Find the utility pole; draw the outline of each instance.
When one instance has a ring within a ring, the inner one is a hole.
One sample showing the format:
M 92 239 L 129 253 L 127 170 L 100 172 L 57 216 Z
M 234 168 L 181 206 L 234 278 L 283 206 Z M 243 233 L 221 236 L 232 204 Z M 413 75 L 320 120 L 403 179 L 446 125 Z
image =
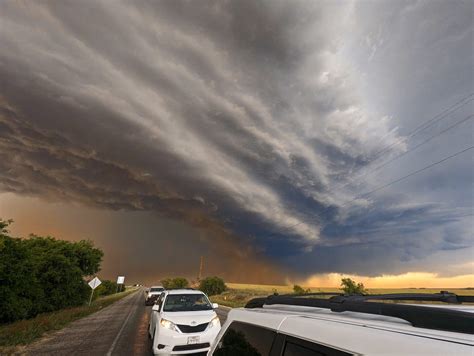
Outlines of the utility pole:
M 201 281 L 203 268 L 204 260 L 203 256 L 201 256 L 200 259 L 200 265 L 199 272 L 198 281 Z

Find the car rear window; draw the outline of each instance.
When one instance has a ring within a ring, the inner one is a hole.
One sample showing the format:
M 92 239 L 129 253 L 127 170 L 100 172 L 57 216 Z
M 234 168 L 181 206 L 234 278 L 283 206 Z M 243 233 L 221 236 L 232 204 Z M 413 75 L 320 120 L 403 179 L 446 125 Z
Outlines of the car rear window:
M 265 356 L 269 355 L 272 345 L 276 335 L 275 331 L 258 326 L 239 322 L 232 322 L 221 339 L 213 355 L 223 356 L 228 355 Z

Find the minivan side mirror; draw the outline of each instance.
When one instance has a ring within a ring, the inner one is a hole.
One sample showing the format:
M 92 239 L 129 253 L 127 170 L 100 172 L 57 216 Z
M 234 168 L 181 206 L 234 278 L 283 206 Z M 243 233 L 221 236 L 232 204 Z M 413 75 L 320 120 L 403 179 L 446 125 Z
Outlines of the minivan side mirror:
M 154 304 L 152 308 L 152 312 L 153 311 L 159 312 L 160 310 L 160 305 L 158 304 Z
M 220 306 L 216 303 L 212 303 L 212 308 L 214 309 L 216 309 Z

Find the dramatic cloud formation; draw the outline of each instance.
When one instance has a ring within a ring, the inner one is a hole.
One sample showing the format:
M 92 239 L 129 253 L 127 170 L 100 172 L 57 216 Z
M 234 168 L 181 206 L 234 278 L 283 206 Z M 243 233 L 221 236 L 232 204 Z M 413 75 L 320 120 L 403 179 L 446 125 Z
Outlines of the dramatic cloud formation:
M 132 212 L 97 209 L 69 203 L 47 202 L 42 199 L 16 196 L 10 193 L 2 193 L 0 197 L 0 216 L 14 217 L 15 221 L 10 227 L 11 233 L 20 236 L 28 236 L 31 232 L 43 236 L 52 235 L 73 240 L 90 239 L 106 253 L 100 277 L 114 279 L 119 275 L 125 275 L 129 283 L 137 282 L 155 284 L 162 278 L 177 275 L 197 279 L 200 263 L 200 256 L 204 258 L 203 275 L 222 275 L 232 281 L 246 282 L 250 280 L 260 283 L 282 283 L 284 274 L 280 267 L 273 264 L 267 259 L 257 256 L 251 247 L 244 248 L 238 245 L 238 239 L 219 229 L 199 229 L 179 221 L 158 217 L 154 212 L 136 211 Z
M 232 1 L 92 2 L 2 2 L 1 7 L 0 62 L 0 191 L 110 210 L 145 211 L 181 221 L 201 230 L 239 255 L 248 250 L 243 262 L 264 256 L 278 262 L 287 270 L 303 274 L 336 272 L 372 275 L 413 271 L 432 271 L 450 275 L 467 273 L 435 264 L 440 253 L 466 262 L 472 258 L 472 220 L 473 192 L 472 150 L 392 186 L 386 184 L 472 145 L 472 50 L 473 30 L 472 5 L 468 2 L 425 3 L 279 2 Z M 455 102 L 459 103 L 432 125 L 413 135 L 414 129 Z

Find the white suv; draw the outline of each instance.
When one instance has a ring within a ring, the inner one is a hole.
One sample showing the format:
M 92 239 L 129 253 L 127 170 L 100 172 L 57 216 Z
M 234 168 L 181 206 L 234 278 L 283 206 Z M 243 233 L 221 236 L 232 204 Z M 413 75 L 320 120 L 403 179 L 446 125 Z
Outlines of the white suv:
M 446 302 L 454 294 L 442 292 L 430 296 L 409 298 L 405 295 L 401 297 L 365 296 L 336 296 L 330 299 L 287 296 L 274 296 L 256 299 L 248 303 L 246 307 L 232 310 L 207 355 L 222 356 L 246 355 L 256 356 L 371 355 L 474 355 L 474 306 L 417 305 L 409 304 L 374 302 L 369 299 L 385 299 Z M 466 297 L 465 301 L 474 302 L 474 297 Z M 458 303 L 465 297 L 454 296 Z
M 214 340 L 221 328 L 220 322 L 214 310 L 219 306 L 216 304 L 211 304 L 208 298 L 203 292 L 190 289 L 178 289 L 176 290 L 168 290 L 162 293 L 152 308 L 149 327 L 149 335 L 153 339 L 152 350 L 155 355 L 185 354 L 199 352 L 207 352 L 211 344 Z
M 145 305 L 153 305 L 158 298 L 165 289 L 163 286 L 153 286 L 146 292 L 145 297 Z

